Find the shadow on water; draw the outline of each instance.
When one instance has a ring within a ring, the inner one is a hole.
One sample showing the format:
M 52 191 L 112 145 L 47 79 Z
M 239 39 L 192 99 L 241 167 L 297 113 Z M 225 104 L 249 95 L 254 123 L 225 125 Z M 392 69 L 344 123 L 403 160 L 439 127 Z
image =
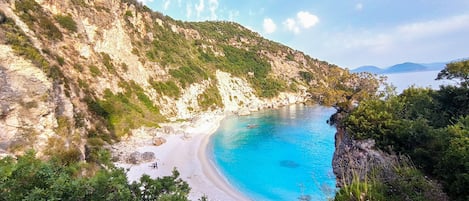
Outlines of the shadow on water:
M 290 160 L 284 160 L 280 161 L 280 166 L 290 168 L 298 168 L 300 165 L 294 161 Z

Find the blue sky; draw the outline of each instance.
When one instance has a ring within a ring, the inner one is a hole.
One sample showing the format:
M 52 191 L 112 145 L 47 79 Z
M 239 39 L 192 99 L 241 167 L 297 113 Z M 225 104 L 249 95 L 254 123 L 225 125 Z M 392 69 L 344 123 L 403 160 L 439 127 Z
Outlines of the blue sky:
M 293 1 L 281 0 L 140 0 L 151 8 L 175 19 L 187 21 L 224 20 L 234 21 L 259 33 L 266 38 L 282 43 L 316 58 L 348 68 L 353 68 L 364 65 L 373 65 L 384 67 L 409 61 L 422 63 L 431 62 L 444 62 L 456 59 L 469 57 L 469 0 L 308 0 L 297 0 Z

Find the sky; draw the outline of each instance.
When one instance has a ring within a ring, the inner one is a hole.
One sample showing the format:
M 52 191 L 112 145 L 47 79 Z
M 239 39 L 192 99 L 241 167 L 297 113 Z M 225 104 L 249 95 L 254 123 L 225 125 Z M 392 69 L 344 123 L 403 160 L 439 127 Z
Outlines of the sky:
M 405 62 L 429 63 L 436 62 L 446 62 L 469 57 L 469 0 L 294 0 L 147 0 L 139 0 L 155 11 L 158 11 L 175 19 L 185 21 L 198 21 L 215 20 L 234 21 L 260 34 L 264 37 L 301 51 L 313 57 L 342 67 L 351 69 L 365 65 L 374 65 L 380 67 L 385 67 Z

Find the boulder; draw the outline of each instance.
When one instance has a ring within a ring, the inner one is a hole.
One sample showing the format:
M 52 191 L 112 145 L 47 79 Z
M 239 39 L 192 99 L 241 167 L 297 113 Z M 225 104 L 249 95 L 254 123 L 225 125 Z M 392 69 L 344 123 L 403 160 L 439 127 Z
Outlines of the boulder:
M 159 138 L 155 138 L 153 141 L 153 145 L 158 146 L 159 146 L 165 143 L 166 141 L 166 139 L 161 137 L 157 137 Z
M 162 129 L 165 134 L 170 134 L 174 133 L 174 128 L 170 126 L 164 126 Z
M 142 160 L 142 154 L 140 152 L 136 151 L 130 154 L 129 155 L 127 159 L 127 162 L 131 164 L 139 164 Z
M 148 162 L 152 161 L 156 158 L 154 153 L 152 152 L 144 152 L 142 155 L 142 162 Z

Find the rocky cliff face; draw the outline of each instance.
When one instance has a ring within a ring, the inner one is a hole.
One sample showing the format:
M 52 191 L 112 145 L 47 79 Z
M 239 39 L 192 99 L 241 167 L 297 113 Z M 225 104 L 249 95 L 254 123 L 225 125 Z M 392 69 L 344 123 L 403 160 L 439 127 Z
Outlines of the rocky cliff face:
M 157 12 L 153 12 L 136 1 L 128 0 L 66 0 L 62 1 L 40 0 L 0 0 L 0 153 L 19 153 L 32 147 L 41 153 L 79 150 L 74 154 L 82 159 L 86 158 L 85 149 L 91 137 L 94 144 L 112 143 L 113 139 L 132 134 L 131 130 L 143 127 L 157 127 L 158 123 L 182 119 L 187 120 L 207 111 L 214 110 L 244 114 L 258 110 L 311 100 L 311 96 L 318 97 L 319 89 L 330 92 L 335 90 L 332 83 L 343 82 L 348 73 L 335 66 L 309 57 L 300 52 L 267 40 L 237 24 L 228 22 L 187 23 L 174 20 Z M 340 99 L 341 95 L 333 94 Z
M 357 141 L 352 139 L 343 128 L 339 127 L 335 136 L 336 146 L 332 161 L 333 167 L 333 171 L 337 179 L 337 186 L 340 187 L 351 184 L 354 176 L 358 176 L 361 180 L 365 180 L 366 176 L 373 170 L 386 168 L 390 168 L 391 162 L 396 160 L 396 158 L 374 148 L 374 140 L 367 140 Z

